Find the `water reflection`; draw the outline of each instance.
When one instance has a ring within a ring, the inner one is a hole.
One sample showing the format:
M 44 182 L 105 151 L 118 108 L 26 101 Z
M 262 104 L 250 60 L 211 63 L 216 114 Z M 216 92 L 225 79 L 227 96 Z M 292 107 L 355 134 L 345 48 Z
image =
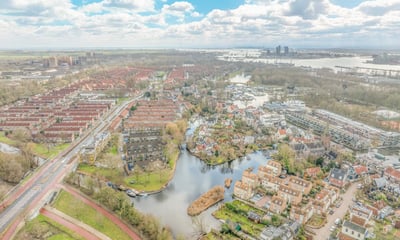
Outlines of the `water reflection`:
M 137 209 L 145 213 L 149 213 L 157 217 L 162 223 L 167 225 L 171 228 L 175 235 L 184 235 L 186 239 L 195 238 L 194 234 L 198 229 L 198 223 L 193 225 L 191 217 L 187 215 L 186 211 L 189 204 L 209 189 L 216 185 L 224 185 L 225 178 L 232 178 L 234 182 L 240 179 L 243 171 L 251 166 L 256 171 L 259 165 L 264 165 L 267 159 L 262 152 L 250 154 L 248 158 L 243 158 L 218 166 L 209 166 L 205 164 L 200 160 L 184 150 L 180 156 L 178 161 L 174 178 L 163 192 L 145 197 L 140 197 L 133 200 Z M 205 225 L 208 231 L 211 227 L 215 227 L 219 225 L 219 221 L 215 220 L 210 214 L 216 209 L 216 205 L 199 216 L 203 225 Z M 225 201 L 232 201 L 233 185 L 225 191 Z

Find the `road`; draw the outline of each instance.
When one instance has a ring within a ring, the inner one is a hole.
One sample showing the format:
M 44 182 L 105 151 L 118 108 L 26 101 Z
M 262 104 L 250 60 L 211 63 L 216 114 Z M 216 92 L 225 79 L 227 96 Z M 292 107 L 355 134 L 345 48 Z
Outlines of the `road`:
M 341 197 L 343 198 L 343 202 L 339 208 L 334 208 L 334 212 L 335 211 L 333 215 L 327 215 L 328 220 L 324 227 L 323 227 L 319 229 L 313 230 L 315 233 L 314 239 L 317 240 L 327 240 L 331 233 L 330 229 L 334 224 L 335 220 L 338 218 L 343 219 L 346 213 L 349 208 L 353 203 L 353 201 L 352 200 L 357 190 L 357 184 L 353 183 L 348 189 Z
M 140 240 L 140 237 L 120 219 L 113 214 L 108 211 L 104 209 L 99 205 L 95 203 L 90 199 L 85 196 L 73 188 L 72 188 L 68 186 L 63 186 L 63 190 L 64 189 L 86 204 L 90 206 L 103 215 L 109 219 L 115 224 L 119 226 L 125 233 L 129 235 L 131 239 L 136 240 Z
M 127 107 L 129 103 L 143 97 L 141 95 L 129 101 L 115 107 L 105 116 L 97 122 L 97 125 L 90 129 L 65 151 L 52 160 L 47 162 L 43 165 L 40 168 L 33 176 L 22 185 L 12 192 L 0 205 L 7 208 L 2 212 L 0 214 L 0 239 L 11 239 L 19 224 L 28 213 L 36 209 L 46 196 L 54 190 L 56 186 L 64 177 L 68 173 L 72 170 L 77 160 L 76 155 L 90 140 L 90 138 L 107 129 L 114 119 Z
M 86 239 L 91 240 L 101 240 L 102 238 L 96 236 L 96 235 L 89 231 L 85 228 L 78 225 L 70 221 L 69 221 L 65 218 L 56 214 L 56 213 L 46 210 L 48 209 L 43 208 L 40 212 L 45 216 L 46 216 L 60 224 L 66 227 L 76 233 L 80 235 Z

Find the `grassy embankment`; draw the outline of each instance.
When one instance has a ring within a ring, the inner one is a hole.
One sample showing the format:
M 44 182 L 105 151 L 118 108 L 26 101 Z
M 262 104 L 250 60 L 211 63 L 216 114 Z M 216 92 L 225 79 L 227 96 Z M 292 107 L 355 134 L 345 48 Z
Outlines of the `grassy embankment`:
M 72 231 L 58 223 L 42 215 L 40 215 L 34 219 L 26 224 L 16 235 L 15 240 L 36 239 L 61 240 L 83 240 L 84 238 Z
M 130 238 L 127 234 L 110 220 L 101 214 L 91 207 L 87 205 L 81 201 L 75 198 L 70 194 L 64 191 L 61 191 L 54 204 L 55 208 L 76 219 L 86 224 L 103 233 L 112 239 L 130 240 Z

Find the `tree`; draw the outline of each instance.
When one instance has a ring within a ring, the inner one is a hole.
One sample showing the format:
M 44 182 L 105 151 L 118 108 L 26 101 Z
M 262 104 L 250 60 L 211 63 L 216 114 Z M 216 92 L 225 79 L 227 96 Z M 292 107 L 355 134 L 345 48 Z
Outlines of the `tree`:
M 20 162 L 18 161 L 14 158 L 7 158 L 9 159 L 4 158 L 0 158 L 0 179 L 10 183 L 18 183 L 22 178 L 25 173 L 24 169 Z
M 280 144 L 278 148 L 278 151 L 274 156 L 275 159 L 283 164 L 283 166 L 287 169 L 288 173 L 292 173 L 291 174 L 295 173 L 295 162 L 294 164 L 295 152 L 286 144 Z

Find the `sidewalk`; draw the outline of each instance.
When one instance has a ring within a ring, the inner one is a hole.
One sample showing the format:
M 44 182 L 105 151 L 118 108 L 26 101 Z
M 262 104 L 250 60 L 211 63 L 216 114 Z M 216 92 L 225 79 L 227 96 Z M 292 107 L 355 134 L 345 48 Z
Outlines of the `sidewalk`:
M 44 216 L 48 217 L 53 220 L 64 226 L 77 233 L 86 239 L 93 240 L 111 240 L 111 239 L 102 233 L 91 227 L 65 214 L 52 207 L 46 206 L 47 207 L 41 209 L 40 211 Z
M 97 211 L 109 219 L 113 222 L 118 226 L 134 240 L 141 240 L 140 236 L 135 232 L 133 231 L 129 225 L 124 222 L 114 214 L 105 209 L 98 204 L 93 201 L 89 198 L 84 195 L 77 190 L 71 187 L 66 185 L 61 185 L 62 189 L 63 189 L 82 201 L 92 207 Z

